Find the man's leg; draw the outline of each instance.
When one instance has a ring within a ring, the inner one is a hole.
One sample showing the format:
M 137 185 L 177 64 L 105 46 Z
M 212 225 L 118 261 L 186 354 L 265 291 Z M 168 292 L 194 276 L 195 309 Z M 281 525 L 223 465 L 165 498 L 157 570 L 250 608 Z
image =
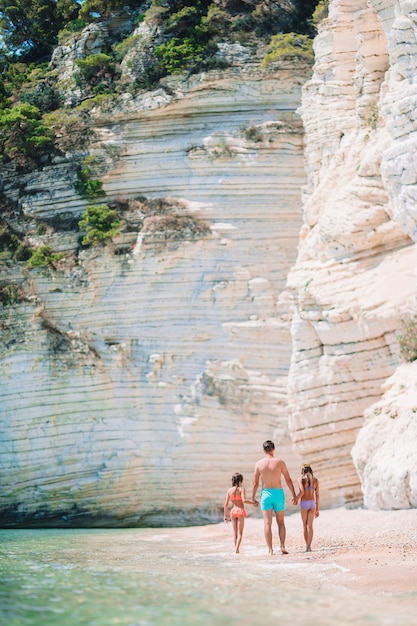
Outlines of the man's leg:
M 278 530 L 281 548 L 281 552 L 284 554 L 288 554 L 288 553 L 285 547 L 286 533 L 286 529 L 284 521 L 284 511 L 275 511 L 276 519 L 278 527 Z
M 272 538 L 272 509 L 270 510 L 263 510 L 264 527 L 264 531 L 265 539 L 268 549 L 270 555 L 273 555 Z

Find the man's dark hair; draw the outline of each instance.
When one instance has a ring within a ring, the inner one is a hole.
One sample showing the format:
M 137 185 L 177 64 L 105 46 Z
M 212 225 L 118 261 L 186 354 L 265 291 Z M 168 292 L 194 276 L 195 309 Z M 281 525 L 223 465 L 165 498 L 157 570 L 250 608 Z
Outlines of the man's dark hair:
M 275 445 L 274 444 L 271 440 L 268 440 L 263 443 L 263 448 L 266 453 L 270 453 L 271 452 L 275 449 Z

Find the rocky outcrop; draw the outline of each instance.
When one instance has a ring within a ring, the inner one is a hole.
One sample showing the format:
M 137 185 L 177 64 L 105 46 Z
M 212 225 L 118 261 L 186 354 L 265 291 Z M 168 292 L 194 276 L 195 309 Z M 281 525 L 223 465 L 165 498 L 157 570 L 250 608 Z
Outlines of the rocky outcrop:
M 304 89 L 301 111 L 306 131 L 306 158 L 308 182 L 298 259 L 289 276 L 288 288 L 294 296 L 295 310 L 292 326 L 294 347 L 289 375 L 290 426 L 293 438 L 302 453 L 308 457 L 325 484 L 334 494 L 333 502 L 360 503 L 364 489 L 365 503 L 394 506 L 394 492 L 400 493 L 399 482 L 413 465 L 410 455 L 403 455 L 400 468 L 387 461 L 380 473 L 390 485 L 389 494 L 380 494 L 384 481 L 372 481 L 384 456 L 375 452 L 377 441 L 382 441 L 380 429 L 385 433 L 385 450 L 389 447 L 398 459 L 408 430 L 394 428 L 388 442 L 389 425 L 382 426 L 372 405 L 379 402 L 385 382 L 400 364 L 397 337 L 401 316 L 415 303 L 416 281 L 416 256 L 412 198 L 416 188 L 412 155 L 414 121 L 412 111 L 415 98 L 413 55 L 408 54 L 416 44 L 414 14 L 408 2 L 334 1 L 330 5 L 329 17 L 322 23 L 315 45 L 316 59 L 313 76 Z M 409 506 L 416 500 L 408 487 L 408 497 L 399 497 L 395 506 Z M 352 463 L 351 450 L 359 432 L 359 444 Z M 363 429 L 364 413 L 375 416 Z M 412 418 L 409 411 L 403 418 L 406 423 Z
M 416 212 L 417 186 L 417 164 L 414 157 L 417 141 L 415 134 L 417 127 L 415 116 L 417 93 L 415 82 L 417 71 L 417 60 L 414 52 L 417 45 L 417 18 L 415 8 L 411 2 L 399 2 L 396 16 L 388 36 L 388 43 L 390 55 L 390 67 L 387 77 L 385 91 L 382 95 L 381 109 L 390 138 L 390 144 L 384 153 L 381 166 L 382 174 L 392 202 L 393 217 L 413 240 L 417 241 L 417 216 Z
M 384 394 L 381 400 L 367 410 L 365 416 L 365 423 L 352 450 L 352 456 L 360 477 L 366 506 L 373 508 L 399 508 L 416 507 L 417 489 L 413 469 L 417 462 L 417 453 L 412 443 L 415 439 L 415 415 L 417 408 L 416 368 L 414 363 L 401 365 L 384 385 Z M 414 51 L 417 46 L 417 22 L 415 8 L 411 2 L 398 2 L 395 7 L 395 15 L 389 14 L 386 3 L 374 3 L 379 15 L 389 23 L 388 42 L 390 57 L 390 66 L 381 105 L 385 123 L 390 135 L 390 144 L 383 154 L 381 169 L 384 181 L 390 195 L 393 217 L 415 243 L 417 239 L 415 202 L 417 190 L 417 170 L 414 156 L 416 147 L 415 132 L 417 128 L 415 117 L 415 108 L 417 97 L 415 82 L 417 67 Z M 411 349 L 417 333 L 415 327 L 402 323 L 400 330 L 401 335 L 405 329 Z M 403 280 L 401 276 L 392 292 L 402 289 Z M 416 309 L 415 294 L 410 303 L 410 309 L 413 314 Z M 410 267 L 416 280 L 415 264 Z
M 137 229 L 124 232 L 110 247 L 80 253 L 77 263 L 52 269 L 8 270 L 8 279 L 25 290 L 26 301 L 3 307 L 1 363 L 2 389 L 2 474 L 7 477 L 0 496 L 3 525 L 85 525 L 178 524 L 217 519 L 232 473 L 240 470 L 250 482 L 254 462 L 262 453 L 262 441 L 273 436 L 294 472 L 298 462 L 289 438 L 286 410 L 286 378 L 291 352 L 289 301 L 282 297 L 289 268 L 294 264 L 301 220 L 300 189 L 304 183 L 302 126 L 297 112 L 302 85 L 310 74 L 309 66 L 289 63 L 263 70 L 256 63 L 191 77 L 170 79 L 167 87 L 138 97 L 125 93 L 110 112 L 94 111 L 97 139 L 90 152 L 97 157 L 117 151 L 117 157 L 102 178 L 108 201 L 136 202 L 135 198 L 166 198 L 164 207 L 177 206 L 174 212 L 146 218 L 136 215 Z M 46 169 L 34 180 L 26 177 L 12 198 L 28 216 L 46 221 L 49 216 L 72 213 L 78 220 L 87 203 L 76 194 L 70 176 L 64 184 L 57 165 Z M 73 251 L 80 233 L 54 233 L 54 249 Z M 12 186 L 4 189 L 11 198 Z
M 417 437 L 417 392 L 416 385 L 417 363 L 401 365 L 383 387 L 385 392 L 382 399 L 365 412 L 365 423 L 358 435 L 352 454 L 361 479 L 365 506 L 374 509 L 388 509 L 411 508 L 417 506 L 417 483 L 414 469 L 416 460 L 415 442 Z
M 63 104 L 67 106 L 74 106 L 78 104 L 85 98 L 93 95 L 88 85 L 83 86 L 75 79 L 79 72 L 77 60 L 83 60 L 92 55 L 105 54 L 114 39 L 121 38 L 132 31 L 137 14 L 126 7 L 121 11 L 114 14 L 105 20 L 90 24 L 79 33 L 68 33 L 60 45 L 55 48 L 51 58 L 50 67 L 57 72 L 58 78 L 57 87 L 61 94 Z M 82 93 L 86 89 L 88 93 Z

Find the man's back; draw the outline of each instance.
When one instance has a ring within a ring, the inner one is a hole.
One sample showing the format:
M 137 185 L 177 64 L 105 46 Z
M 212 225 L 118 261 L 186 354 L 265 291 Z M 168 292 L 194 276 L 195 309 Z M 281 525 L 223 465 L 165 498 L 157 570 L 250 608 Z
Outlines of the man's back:
M 280 488 L 282 487 L 281 480 L 281 475 L 285 466 L 284 462 L 271 456 L 267 456 L 256 463 L 255 470 L 255 475 L 258 474 L 262 481 L 263 488 L 269 489 Z

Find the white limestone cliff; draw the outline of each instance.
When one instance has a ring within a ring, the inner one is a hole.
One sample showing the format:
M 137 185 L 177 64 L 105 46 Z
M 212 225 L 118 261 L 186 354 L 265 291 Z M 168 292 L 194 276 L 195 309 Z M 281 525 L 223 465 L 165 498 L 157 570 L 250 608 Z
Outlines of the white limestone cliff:
M 107 200 L 164 197 L 179 208 L 171 214 L 150 218 L 138 232 L 124 232 L 111 248 L 81 253 L 78 264 L 53 271 L 40 269 L 13 276 L 16 268 L 6 270 L 30 294 L 28 302 L 3 309 L 3 347 L 1 351 L 2 407 L 2 448 L 0 467 L 7 480 L 0 496 L 3 525 L 84 525 L 177 524 L 217 519 L 233 472 L 242 471 L 249 487 L 254 463 L 262 454 L 262 441 L 273 436 L 294 473 L 299 463 L 288 433 L 285 390 L 291 350 L 289 302 L 281 298 L 290 266 L 294 263 L 301 219 L 300 189 L 304 182 L 302 125 L 296 112 L 302 87 L 312 68 L 290 62 L 262 70 L 256 58 L 252 63 L 202 75 L 170 79 L 169 89 L 137 98 L 125 93 L 111 113 L 95 112 L 97 137 L 91 153 L 100 156 L 118 152 L 103 179 Z M 24 176 L 19 187 L 5 186 L 5 190 L 31 219 L 81 214 L 87 203 L 76 194 L 63 162 L 44 169 L 40 176 Z M 70 232 L 43 236 L 57 250 L 74 250 L 76 236 Z M 178 226 L 185 214 L 196 223 L 209 224 L 197 233 Z
M 417 486 L 413 476 L 417 461 L 415 423 L 415 415 L 417 408 L 416 363 L 407 363 L 400 366 L 384 385 L 384 394 L 381 400 L 369 409 L 365 415 L 366 420 L 352 451 L 353 459 L 360 475 L 365 505 L 371 508 L 402 508 L 415 507 L 417 500 Z M 415 3 L 408 1 L 395 2 L 390 15 L 387 9 L 387 3 L 375 2 L 375 6 L 386 28 L 390 58 L 390 68 L 387 76 L 386 87 L 382 95 L 382 112 L 391 141 L 389 147 L 384 151 L 381 166 L 382 175 L 392 201 L 392 216 L 415 243 L 417 239 L 416 221 L 417 165 L 415 160 L 417 123 L 415 114 L 417 99 L 415 80 L 417 73 L 417 63 L 415 52 L 417 45 L 417 15 Z M 409 311 L 414 314 L 416 310 L 416 298 L 414 293 Z M 402 276 L 393 287 L 393 292 L 402 289 Z M 416 281 L 416 267 L 414 266 L 414 278 Z M 411 333 L 410 341 L 415 341 Z
M 414 469 L 416 461 L 415 443 L 417 439 L 417 423 L 416 419 L 417 407 L 417 364 L 415 363 L 400 366 L 384 386 L 384 394 L 382 399 L 365 412 L 366 421 L 359 433 L 353 449 L 353 458 L 361 478 L 365 506 L 374 509 L 389 509 L 412 508 L 417 506 L 417 484 Z
M 410 2 L 334 0 L 330 4 L 329 17 L 322 23 L 315 44 L 316 60 L 312 79 L 305 85 L 301 110 L 306 132 L 306 161 L 308 182 L 304 203 L 304 219 L 297 262 L 289 275 L 288 288 L 294 296 L 295 310 L 292 326 L 293 351 L 289 377 L 290 430 L 300 451 L 311 461 L 322 481 L 333 492 L 333 503 L 361 503 L 393 507 L 412 506 L 416 497 L 413 484 L 406 488 L 408 495 L 394 498 L 393 492 L 402 493 L 399 483 L 417 461 L 416 453 L 401 454 L 402 447 L 408 450 L 409 422 L 413 415 L 395 394 L 387 397 L 384 404 L 396 404 L 406 426 L 402 429 L 379 418 L 373 404 L 378 407 L 385 383 L 400 364 L 397 338 L 401 316 L 416 306 L 415 192 L 416 188 L 414 145 L 415 76 L 416 14 Z M 391 455 L 376 452 L 381 430 L 384 434 L 384 450 L 391 449 Z M 408 385 L 407 398 L 417 401 L 416 392 Z M 399 379 L 412 366 L 402 365 L 395 380 Z M 373 418 L 364 425 L 364 414 Z M 386 483 L 390 485 L 385 496 L 382 492 Z
M 2 279 L 22 287 L 26 300 L 1 309 L 0 377 L 2 386 L 0 471 L 6 478 L 0 499 L 2 525 L 112 525 L 185 523 L 216 519 L 230 475 L 239 469 L 245 475 L 247 487 L 264 438 L 274 438 L 295 479 L 299 459 L 310 461 L 322 484 L 324 505 L 363 503 L 375 509 L 416 506 L 417 488 L 411 471 L 416 462 L 414 417 L 417 405 L 414 364 L 401 363 L 397 339 L 403 314 L 416 309 L 416 186 L 415 132 L 417 16 L 411 0 L 331 0 L 329 15 L 320 26 L 315 43 L 315 70 L 289 61 L 261 70 L 258 58 L 239 45 L 223 45 L 219 53 L 231 63 L 229 69 L 164 79 L 158 89 L 142 94 L 123 93 L 103 107 L 92 110 L 97 133 L 89 152 L 105 165 L 101 174 L 108 200 L 128 201 L 137 231 L 125 231 L 108 248 L 82 252 L 77 264 L 62 265 L 58 271 L 25 269 L 3 262 Z M 87 203 L 74 191 L 74 171 L 65 157 L 35 174 L 19 175 L 10 169 L 1 173 L 1 192 L 30 219 L 79 219 Z M 87 29 L 82 40 L 71 40 L 55 54 L 69 102 L 82 96 L 68 86 L 77 56 L 100 49 L 107 32 Z M 33 234 L 34 243 L 48 243 L 57 251 L 75 251 L 77 232 Z M 167 198 L 172 213 L 144 219 L 133 198 Z M 146 49 L 146 32 L 122 68 L 127 84 L 140 69 Z M 205 501 L 195 499 L 205 487 Z

